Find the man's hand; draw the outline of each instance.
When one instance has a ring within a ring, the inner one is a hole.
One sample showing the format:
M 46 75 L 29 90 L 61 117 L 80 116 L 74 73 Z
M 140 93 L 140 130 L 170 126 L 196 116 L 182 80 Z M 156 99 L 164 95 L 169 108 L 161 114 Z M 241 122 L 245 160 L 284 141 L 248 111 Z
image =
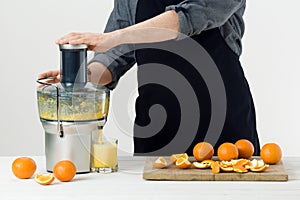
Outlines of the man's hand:
M 52 71 L 45 72 L 41 74 L 38 75 L 38 79 L 48 78 L 52 78 L 48 80 L 46 80 L 44 82 L 53 84 L 59 82 L 60 80 L 60 70 L 50 70 Z M 38 86 L 40 87 L 44 86 L 42 85 Z
M 134 44 L 149 43 L 160 42 L 169 40 L 177 38 L 179 33 L 179 26 L 178 15 L 175 11 L 171 10 L 172 11 L 167 11 L 159 15 L 134 25 L 125 28 L 102 34 L 98 33 L 70 33 L 62 37 L 55 42 L 58 44 L 87 44 L 89 50 L 100 52 L 104 52 L 116 46 L 123 44 Z
M 55 82 L 59 82 L 60 80 L 60 70 L 50 70 L 52 71 L 45 72 L 41 74 L 38 75 L 38 79 L 42 78 L 46 78 L 53 77 L 55 81 Z
M 86 44 L 88 45 L 88 49 L 93 51 L 100 52 L 104 52 L 118 45 L 117 42 L 117 35 L 113 32 L 100 34 L 98 33 L 74 33 L 74 32 L 66 35 L 62 37 L 55 42 L 58 44 Z
M 112 75 L 110 71 L 108 70 L 106 66 L 101 63 L 97 62 L 94 62 L 88 65 L 88 80 L 97 84 L 104 85 L 109 84 L 112 80 Z M 46 78 L 50 78 L 51 76 L 51 79 L 47 80 L 45 80 L 46 83 L 50 83 L 52 84 L 56 83 L 60 81 L 60 70 L 51 70 L 38 75 L 38 79 Z M 38 86 L 40 87 L 44 86 L 42 85 Z

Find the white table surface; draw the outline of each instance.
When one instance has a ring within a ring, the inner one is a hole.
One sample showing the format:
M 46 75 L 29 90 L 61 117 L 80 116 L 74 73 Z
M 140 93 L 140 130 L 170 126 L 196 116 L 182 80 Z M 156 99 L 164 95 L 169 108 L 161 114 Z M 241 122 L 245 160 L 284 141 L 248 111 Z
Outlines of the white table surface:
M 300 199 L 300 158 L 290 157 L 284 158 L 283 161 L 286 170 L 289 176 L 289 181 L 285 182 L 230 182 L 208 181 L 147 181 L 142 179 L 142 174 L 145 158 L 141 157 L 123 157 L 119 158 L 119 172 L 108 174 L 101 174 L 93 173 L 76 175 L 73 181 L 65 183 L 55 180 L 52 185 L 47 186 L 43 186 L 36 183 L 33 178 L 24 180 L 18 179 L 12 174 L 11 165 L 13 161 L 16 157 L 0 157 L 0 200 L 19 199 L 21 200 L 26 199 L 36 200 L 47 199 L 56 200 L 60 199 L 85 200 L 128 199 L 175 199 L 186 200 L 191 199 L 195 200 L 212 199 L 249 199 L 254 200 L 277 199 L 281 200 L 292 199 Z M 45 159 L 42 155 L 41 157 L 32 157 L 36 162 L 38 167 L 36 173 L 46 173 L 45 168 Z

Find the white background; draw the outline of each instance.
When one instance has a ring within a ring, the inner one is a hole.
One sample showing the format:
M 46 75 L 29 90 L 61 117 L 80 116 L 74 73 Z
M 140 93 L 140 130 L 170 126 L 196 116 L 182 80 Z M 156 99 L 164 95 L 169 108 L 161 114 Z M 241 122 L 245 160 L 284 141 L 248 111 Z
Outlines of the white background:
M 44 133 L 38 117 L 36 98 L 36 78 L 39 73 L 51 69 L 59 68 L 59 51 L 54 41 L 61 36 L 71 31 L 102 32 L 113 5 L 113 0 L 86 0 L 82 1 L 66 0 L 0 0 L 0 50 L 1 74 L 0 83 L 1 87 L 0 114 L 0 155 L 44 155 Z M 246 33 L 243 41 L 244 51 L 241 60 L 254 97 L 257 113 L 257 122 L 260 139 L 262 144 L 273 141 L 280 144 L 286 156 L 300 156 L 299 145 L 300 137 L 298 128 L 300 108 L 299 104 L 300 100 L 299 79 L 300 72 L 299 49 L 300 42 L 299 13 L 300 1 L 296 0 L 281 1 L 277 0 L 248 0 L 245 18 L 246 24 Z M 111 109 L 109 120 L 105 128 L 105 133 L 119 138 L 121 154 L 132 153 L 132 126 L 134 115 L 134 99 L 136 95 L 133 90 L 136 86 L 135 67 L 122 78 L 117 88 L 112 94 L 111 107 L 119 108 L 116 97 L 126 91 L 130 91 L 130 98 L 125 99 L 123 109 Z

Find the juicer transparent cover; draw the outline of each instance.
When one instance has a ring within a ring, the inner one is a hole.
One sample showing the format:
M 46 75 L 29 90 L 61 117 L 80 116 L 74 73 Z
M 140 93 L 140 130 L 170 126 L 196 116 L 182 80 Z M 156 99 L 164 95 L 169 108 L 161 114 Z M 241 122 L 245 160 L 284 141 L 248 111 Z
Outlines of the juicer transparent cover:
M 56 121 L 64 121 L 66 122 L 83 121 L 106 120 L 108 114 L 110 94 L 108 89 L 106 87 L 95 84 L 89 82 L 84 85 L 80 84 L 69 87 L 61 83 L 57 83 L 52 85 L 46 85 L 38 89 L 37 93 L 37 97 L 39 114 L 41 120 Z

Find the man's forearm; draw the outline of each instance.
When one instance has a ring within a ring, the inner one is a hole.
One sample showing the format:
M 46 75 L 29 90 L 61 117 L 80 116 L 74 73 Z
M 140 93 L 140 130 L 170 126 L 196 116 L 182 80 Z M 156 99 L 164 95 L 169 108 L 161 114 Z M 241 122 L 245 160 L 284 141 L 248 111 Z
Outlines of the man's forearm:
M 88 65 L 89 75 L 89 81 L 102 85 L 104 85 L 109 84 L 112 80 L 112 75 L 110 71 L 108 70 L 107 66 L 103 65 L 102 63 L 96 62 L 92 62 L 92 63 Z
M 165 41 L 175 39 L 178 37 L 179 32 L 179 28 L 178 15 L 175 11 L 171 10 L 163 13 L 157 16 L 140 23 L 130 26 L 126 28 L 115 31 L 113 33 L 115 36 L 115 43 L 119 45 L 120 44 L 130 44 L 149 43 Z

